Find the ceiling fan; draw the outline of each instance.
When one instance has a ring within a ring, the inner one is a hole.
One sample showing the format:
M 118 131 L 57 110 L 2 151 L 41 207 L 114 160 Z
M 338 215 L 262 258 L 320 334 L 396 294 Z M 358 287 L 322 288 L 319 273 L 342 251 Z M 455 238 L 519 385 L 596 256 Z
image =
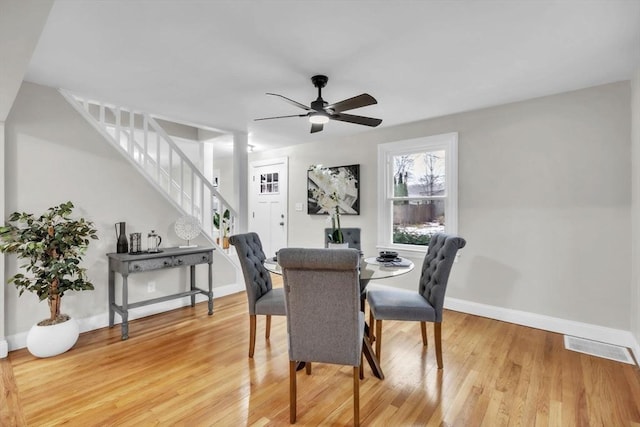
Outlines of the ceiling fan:
M 342 113 L 346 111 L 371 105 L 377 104 L 377 100 L 370 95 L 365 93 L 336 103 L 330 104 L 323 100 L 321 93 L 322 88 L 325 87 L 328 81 L 328 77 L 323 75 L 316 75 L 311 78 L 312 83 L 318 90 L 318 98 L 310 103 L 310 107 L 281 95 L 273 93 L 267 93 L 267 95 L 276 96 L 281 98 L 293 105 L 307 111 L 307 114 L 302 114 L 271 117 L 255 119 L 257 121 L 293 117 L 308 117 L 311 124 L 311 133 L 319 132 L 323 130 L 323 125 L 332 120 L 336 120 L 351 123 L 374 127 L 378 126 L 383 121 L 380 119 Z

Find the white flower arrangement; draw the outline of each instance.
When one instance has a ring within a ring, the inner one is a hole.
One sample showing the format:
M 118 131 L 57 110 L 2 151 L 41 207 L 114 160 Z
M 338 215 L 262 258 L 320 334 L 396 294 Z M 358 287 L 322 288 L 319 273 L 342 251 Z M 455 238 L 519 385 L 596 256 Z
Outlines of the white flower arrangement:
M 347 194 L 348 189 L 354 185 L 355 178 L 348 170 L 341 168 L 337 171 L 333 171 L 320 165 L 311 165 L 309 169 L 314 178 L 314 182 L 318 187 L 311 189 L 313 197 L 320 208 L 320 213 L 328 213 L 331 219 L 333 232 L 329 237 L 332 242 L 337 243 L 344 243 L 344 240 L 340 225 L 340 205 Z

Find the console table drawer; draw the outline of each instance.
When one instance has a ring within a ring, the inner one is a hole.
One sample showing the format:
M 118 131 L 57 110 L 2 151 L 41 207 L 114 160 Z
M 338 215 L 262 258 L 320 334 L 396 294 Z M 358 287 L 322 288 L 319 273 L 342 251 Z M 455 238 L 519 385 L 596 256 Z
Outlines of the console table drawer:
M 157 258 L 141 260 L 134 261 L 129 263 L 129 272 L 140 272 L 174 267 L 173 261 L 173 257 L 169 256 L 167 257 Z
M 186 255 L 176 256 L 174 260 L 174 266 L 187 265 L 193 265 L 207 263 L 211 262 L 212 253 L 208 253 L 190 254 Z
M 175 267 L 209 263 L 211 262 L 212 253 L 197 253 L 195 254 L 188 254 L 184 255 L 170 256 L 140 260 L 130 262 L 128 270 L 130 272 L 140 272 Z

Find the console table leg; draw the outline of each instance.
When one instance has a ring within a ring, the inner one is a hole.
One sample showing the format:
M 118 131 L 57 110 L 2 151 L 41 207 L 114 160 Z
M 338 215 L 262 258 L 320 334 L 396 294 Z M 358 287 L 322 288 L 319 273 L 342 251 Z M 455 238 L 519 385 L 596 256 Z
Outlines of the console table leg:
M 208 314 L 211 315 L 213 314 L 213 276 L 212 269 L 213 265 L 211 261 L 208 265 Z
M 196 288 L 195 283 L 195 265 L 191 265 L 190 268 L 190 290 L 194 290 Z M 190 296 L 191 302 L 191 306 L 195 308 L 195 294 L 194 294 Z
M 109 326 L 110 328 L 114 326 L 114 319 L 115 311 L 113 307 L 115 303 L 115 272 L 110 269 L 108 273 L 108 298 L 109 304 L 108 308 L 109 312 Z
M 122 299 L 122 313 L 121 318 L 122 316 L 121 333 L 121 339 L 124 340 L 128 339 L 128 275 L 122 275 L 123 279 L 122 292 L 123 292 Z

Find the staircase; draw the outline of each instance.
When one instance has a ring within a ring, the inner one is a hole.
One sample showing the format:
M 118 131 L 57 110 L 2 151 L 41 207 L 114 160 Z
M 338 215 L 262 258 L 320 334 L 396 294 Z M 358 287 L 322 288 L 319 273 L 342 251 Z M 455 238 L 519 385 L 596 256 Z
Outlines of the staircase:
M 180 149 L 172 139 L 156 121 L 147 113 L 132 111 L 116 106 L 81 98 L 64 90 L 59 90 L 65 99 L 91 124 L 160 192 L 184 215 L 194 216 L 199 222 L 202 232 L 213 245 L 221 246 L 225 236 L 234 234 L 239 223 L 237 213 L 212 184 Z M 229 259 L 236 263 L 229 255 L 229 251 L 219 250 Z M 220 226 L 215 227 L 214 222 Z

